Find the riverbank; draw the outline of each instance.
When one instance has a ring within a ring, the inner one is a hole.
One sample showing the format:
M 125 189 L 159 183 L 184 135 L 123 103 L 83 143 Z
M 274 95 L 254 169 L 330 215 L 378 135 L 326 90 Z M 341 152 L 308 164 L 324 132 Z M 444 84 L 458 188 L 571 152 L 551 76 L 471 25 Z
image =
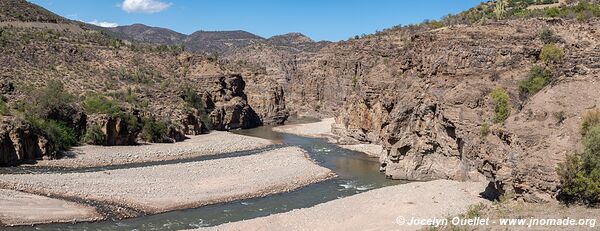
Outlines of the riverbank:
M 43 223 L 64 222 L 73 222 L 92 221 L 102 219 L 101 215 L 97 213 L 93 207 L 86 206 L 62 200 L 25 193 L 17 191 L 0 189 L 0 225 L 10 226 L 23 225 L 30 225 Z
M 334 118 L 327 118 L 317 122 L 311 123 L 297 124 L 278 126 L 273 128 L 273 131 L 283 133 L 293 134 L 295 135 L 312 138 L 327 138 L 333 136 L 331 132 L 331 127 L 335 122 Z
M 421 230 L 423 226 L 410 226 L 396 224 L 403 219 L 408 220 L 413 217 L 418 218 L 427 218 L 434 217 L 443 218 L 464 213 L 470 206 L 489 202 L 478 195 L 488 186 L 486 182 L 460 182 L 444 180 L 437 180 L 428 182 L 417 182 L 381 188 L 352 196 L 331 201 L 311 207 L 249 220 L 231 223 L 199 230 L 270 230 L 274 229 L 281 230 Z
M 327 118 L 318 122 L 299 124 L 287 125 L 275 127 L 274 126 L 273 131 L 282 133 L 286 133 L 310 138 L 327 138 L 330 143 L 336 143 L 336 136 L 332 132 L 332 125 L 336 123 L 334 118 Z M 364 153 L 372 157 L 379 158 L 384 148 L 380 145 L 372 144 L 358 144 L 340 145 L 338 144 L 339 147 L 350 150 Z
M 182 209 L 199 207 L 205 205 L 263 196 L 289 191 L 330 178 L 334 175 L 330 170 L 320 166 L 312 161 L 304 150 L 296 147 L 288 147 L 260 153 L 254 155 L 194 162 L 112 170 L 96 172 L 37 174 L 13 174 L 0 175 L 0 187 L 33 193 L 40 195 L 57 196 L 119 205 L 146 214 L 153 214 Z
M 266 139 L 240 135 L 227 132 L 214 131 L 208 134 L 193 136 L 182 142 L 162 144 L 145 144 L 134 146 L 109 146 L 111 147 L 86 145 L 87 146 L 76 147 L 63 158 L 56 160 L 45 160 L 39 161 L 35 166 L 50 167 L 65 167 L 69 168 L 98 167 L 137 163 L 154 162 L 174 160 L 221 154 L 263 148 L 274 144 L 274 142 Z

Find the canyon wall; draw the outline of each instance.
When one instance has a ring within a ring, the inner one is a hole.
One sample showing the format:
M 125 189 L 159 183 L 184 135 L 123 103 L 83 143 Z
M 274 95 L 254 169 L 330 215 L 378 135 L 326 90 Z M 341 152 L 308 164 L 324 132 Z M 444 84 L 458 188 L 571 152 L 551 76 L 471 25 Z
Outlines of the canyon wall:
M 285 96 L 284 105 L 291 115 L 308 115 L 321 117 L 336 116 L 336 124 L 333 128 L 341 143 L 380 143 L 385 149 L 381 156 L 381 169 L 389 178 L 409 180 L 451 179 L 460 180 L 488 180 L 497 192 L 514 195 L 530 201 L 547 201 L 557 193 L 559 183 L 555 168 L 567 154 L 577 151 L 581 138 L 579 127 L 582 115 L 600 104 L 600 91 L 594 90 L 599 74 L 599 23 L 596 18 L 586 22 L 555 19 L 528 19 L 454 26 L 435 29 L 412 28 L 388 30 L 374 35 L 328 45 L 316 50 L 296 52 L 268 47 L 257 47 L 238 53 L 241 60 L 264 68 L 262 78 L 279 84 Z M 550 83 L 537 94 L 529 95 L 519 90 L 519 82 L 526 79 L 532 66 L 539 66 L 552 71 Z M 509 95 L 510 115 L 505 122 L 494 123 L 494 103 L 490 93 L 497 87 L 503 88 Z M 543 46 L 550 43 L 558 45 L 565 53 L 561 61 L 547 64 L 539 58 Z M 249 92 L 250 97 L 263 94 L 261 90 Z

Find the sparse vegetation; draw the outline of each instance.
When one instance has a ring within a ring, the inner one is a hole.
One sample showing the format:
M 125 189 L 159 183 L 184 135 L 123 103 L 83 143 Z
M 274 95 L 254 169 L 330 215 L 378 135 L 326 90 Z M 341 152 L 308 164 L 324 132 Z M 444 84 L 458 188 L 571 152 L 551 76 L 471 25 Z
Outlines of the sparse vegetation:
M 557 111 L 559 112 L 554 112 L 553 115 L 555 119 L 557 122 L 557 124 L 560 124 L 564 122 L 565 119 L 566 121 L 566 115 L 565 111 Z
M 143 124 L 142 130 L 139 136 L 145 141 L 155 143 L 161 143 L 168 139 L 168 124 L 165 122 L 159 121 L 153 118 L 144 119 Z
M 581 126 L 581 132 L 583 136 L 586 136 L 590 129 L 594 128 L 592 127 L 600 126 L 600 110 L 595 110 L 589 111 L 584 115 Z
M 589 205 L 594 205 L 600 203 L 600 126 L 596 125 L 587 131 L 583 142 L 585 150 L 581 153 L 577 153 L 567 156 L 566 161 L 558 165 L 557 172 L 560 177 L 561 185 L 560 198 L 569 203 L 580 202 Z
M 558 38 L 554 35 L 554 33 L 550 28 L 546 27 L 539 32 L 540 39 L 546 44 L 551 43 L 557 42 Z
M 544 87 L 548 84 L 551 78 L 551 72 L 542 67 L 538 66 L 531 67 L 531 69 L 526 79 L 519 83 L 519 87 L 522 92 L 532 95 L 540 91 Z
M 503 122 L 507 119 L 510 114 L 511 109 L 510 107 L 509 100 L 509 96 L 507 92 L 502 87 L 498 86 L 490 93 L 490 95 L 492 99 L 494 104 L 494 108 L 495 116 L 494 121 L 495 123 L 499 123 Z
M 102 130 L 101 126 L 97 124 L 94 124 L 87 128 L 86 132 L 83 138 L 83 142 L 88 143 L 86 144 L 103 145 L 106 139 L 106 136 Z
M 564 53 L 563 49 L 555 44 L 551 43 L 552 44 L 548 44 L 544 45 L 540 54 L 540 59 L 546 63 L 556 63 L 561 61 L 564 55 Z
M 182 91 L 182 97 L 189 107 L 197 110 L 198 113 L 200 113 L 200 117 L 202 122 L 210 129 L 212 125 L 211 121 L 207 113 L 205 104 L 204 103 L 201 97 L 196 92 L 193 88 L 185 87 Z
M 82 105 L 85 110 L 87 114 L 104 114 L 112 116 L 117 116 L 123 113 L 121 109 L 111 100 L 106 97 L 99 94 L 93 94 L 89 95 L 83 100 Z
M 53 147 L 54 151 L 67 150 L 78 143 L 78 139 L 74 131 L 62 122 L 53 120 L 39 119 L 34 119 L 29 122 L 41 131 L 45 138 L 49 140 Z
M 5 101 L 3 100 L 5 99 L 0 98 L 0 115 L 6 115 L 10 112 L 9 111 L 8 107 Z
M 75 101 L 75 97 L 67 92 L 64 88 L 63 84 L 58 81 L 53 80 L 48 82 L 46 87 L 36 90 L 29 90 L 30 99 L 24 104 L 22 109 L 26 116 L 39 119 L 40 118 L 46 118 L 49 114 L 57 112 L 72 107 L 72 105 Z
M 487 123 L 485 123 L 481 125 L 480 131 L 481 137 L 485 137 L 489 135 L 490 131 L 490 125 Z
M 506 0 L 497 0 L 494 10 L 495 15 L 497 20 L 501 20 L 506 12 Z

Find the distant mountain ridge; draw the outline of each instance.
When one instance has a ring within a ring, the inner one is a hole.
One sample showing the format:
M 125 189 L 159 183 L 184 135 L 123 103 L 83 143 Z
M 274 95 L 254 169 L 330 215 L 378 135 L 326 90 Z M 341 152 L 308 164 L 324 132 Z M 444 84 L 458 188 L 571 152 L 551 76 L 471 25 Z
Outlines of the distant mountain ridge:
M 154 27 L 141 24 L 132 24 L 134 25 L 121 26 L 110 28 L 94 28 L 106 31 L 120 39 L 138 42 L 171 45 L 183 45 L 186 49 L 190 51 L 211 54 L 223 54 L 232 52 L 254 44 L 266 44 L 276 46 L 285 46 L 297 48 L 316 43 L 312 39 L 300 33 L 290 33 L 282 35 L 277 35 L 267 39 L 249 32 L 241 30 L 225 31 L 205 31 L 201 30 L 188 35 L 183 34 L 166 28 Z

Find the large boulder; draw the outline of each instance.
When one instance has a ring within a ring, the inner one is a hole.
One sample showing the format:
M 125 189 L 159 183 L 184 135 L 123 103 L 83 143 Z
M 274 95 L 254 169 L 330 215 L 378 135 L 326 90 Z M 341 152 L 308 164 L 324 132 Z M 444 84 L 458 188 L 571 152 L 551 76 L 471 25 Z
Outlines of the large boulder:
M 213 84 L 209 91 L 205 93 L 204 104 L 209 112 L 209 116 L 211 123 L 212 129 L 219 130 L 244 129 L 257 127 L 263 124 L 262 123 L 261 119 L 248 103 L 246 94 L 244 92 L 246 84 L 241 75 L 234 74 L 232 75 L 219 76 Z

